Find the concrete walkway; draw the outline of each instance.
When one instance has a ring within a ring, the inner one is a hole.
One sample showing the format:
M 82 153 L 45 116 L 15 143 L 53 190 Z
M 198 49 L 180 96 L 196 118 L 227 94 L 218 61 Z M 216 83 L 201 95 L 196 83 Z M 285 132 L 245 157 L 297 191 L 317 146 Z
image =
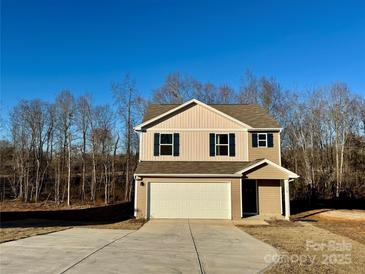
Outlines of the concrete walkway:
M 237 228 L 229 221 L 181 220 L 154 220 L 147 223 L 138 231 L 98 229 L 76 228 L 40 236 L 36 236 L 16 241 L 0 244 L 0 273 L 6 273 L 257 273 L 269 265 L 264 259 L 266 255 L 274 255 L 277 251 L 272 247 L 254 238 Z

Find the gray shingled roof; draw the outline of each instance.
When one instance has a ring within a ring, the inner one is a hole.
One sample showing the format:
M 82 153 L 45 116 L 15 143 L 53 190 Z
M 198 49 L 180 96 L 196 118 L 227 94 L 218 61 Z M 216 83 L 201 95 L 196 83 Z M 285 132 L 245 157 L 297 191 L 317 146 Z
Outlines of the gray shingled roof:
M 136 175 L 145 174 L 234 174 L 239 171 L 249 166 L 262 160 L 263 159 L 259 159 L 254 161 L 145 161 L 139 162 L 137 168 L 135 172 Z
M 210 106 L 240 121 L 254 128 L 280 128 L 280 126 L 261 106 L 253 104 L 210 104 Z M 143 123 L 162 114 L 180 105 L 177 104 L 152 104 L 147 109 L 143 118 Z

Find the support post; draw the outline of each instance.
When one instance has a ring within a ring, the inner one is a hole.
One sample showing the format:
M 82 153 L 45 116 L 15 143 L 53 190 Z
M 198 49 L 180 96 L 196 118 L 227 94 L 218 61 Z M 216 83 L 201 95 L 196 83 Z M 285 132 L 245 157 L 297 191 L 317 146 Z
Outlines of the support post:
M 140 181 L 135 177 L 134 194 L 134 217 L 137 217 L 137 210 L 138 212 L 137 206 L 138 206 L 137 202 L 138 196 L 137 197 L 138 193 L 138 185 Z
M 285 219 L 288 220 L 289 220 L 290 216 L 290 201 L 289 184 L 289 180 L 284 180 L 284 190 L 285 206 Z

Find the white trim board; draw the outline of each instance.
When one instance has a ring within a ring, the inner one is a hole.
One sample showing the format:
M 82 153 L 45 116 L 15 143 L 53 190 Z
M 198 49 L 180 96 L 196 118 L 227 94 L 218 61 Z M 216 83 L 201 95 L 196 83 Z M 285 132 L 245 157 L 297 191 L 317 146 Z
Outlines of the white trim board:
M 242 190 L 243 178 L 241 178 L 240 183 L 240 215 L 242 219 L 243 217 L 243 208 L 242 201 L 243 203 L 242 196 Z
M 159 134 L 159 155 L 157 156 L 174 156 L 174 145 L 175 147 L 174 140 L 174 132 L 162 132 L 160 133 Z M 170 144 L 162 144 L 161 142 L 161 138 L 162 134 L 167 135 L 171 135 L 172 143 Z M 161 154 L 161 145 L 172 146 L 171 153 L 172 154 Z
M 263 132 L 259 132 L 261 133 L 257 133 L 257 148 L 268 148 L 268 134 Z M 265 142 L 265 146 L 261 146 L 260 143 L 260 141 L 266 141 Z M 265 139 L 262 139 L 260 140 L 260 135 L 263 136 L 265 136 Z
M 190 131 L 196 131 L 223 132 L 245 132 L 249 131 L 245 128 L 229 128 L 225 129 L 219 128 L 167 128 L 149 128 L 144 131 L 145 132 L 149 132 L 147 131 L 154 132 L 158 132 L 162 131 L 166 132 L 175 131 L 173 132 Z
M 243 176 L 240 174 L 139 174 L 135 173 L 134 176 L 145 177 L 183 177 L 181 178 L 190 177 L 212 177 L 212 178 L 216 177 L 220 177 L 227 178 L 227 177 L 232 178 L 240 178 Z
M 247 131 L 252 132 L 257 132 L 261 131 L 266 132 L 277 132 L 277 131 L 281 132 L 282 130 L 282 128 L 250 128 L 252 129 L 247 129 Z
M 138 182 L 139 181 L 135 180 L 135 186 L 134 201 L 134 217 L 137 217 L 137 212 L 138 208 L 137 210 L 138 205 L 137 201 L 138 197 Z

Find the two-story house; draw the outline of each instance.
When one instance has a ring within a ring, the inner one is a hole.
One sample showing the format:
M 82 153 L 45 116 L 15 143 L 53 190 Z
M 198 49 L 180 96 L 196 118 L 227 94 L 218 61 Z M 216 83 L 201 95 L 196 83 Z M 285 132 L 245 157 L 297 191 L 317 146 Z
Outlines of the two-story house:
M 142 124 L 134 128 L 139 133 L 140 143 L 139 163 L 135 172 L 135 216 L 141 218 L 178 218 L 235 219 L 257 214 L 275 216 L 282 215 L 284 210 L 287 219 L 290 213 L 289 198 L 289 182 L 299 176 L 281 166 L 280 134 L 281 129 L 277 122 L 258 105 L 236 104 L 220 104 L 208 105 L 194 99 L 180 105 L 151 105 L 145 113 Z M 286 197 L 283 209 L 282 191 Z

